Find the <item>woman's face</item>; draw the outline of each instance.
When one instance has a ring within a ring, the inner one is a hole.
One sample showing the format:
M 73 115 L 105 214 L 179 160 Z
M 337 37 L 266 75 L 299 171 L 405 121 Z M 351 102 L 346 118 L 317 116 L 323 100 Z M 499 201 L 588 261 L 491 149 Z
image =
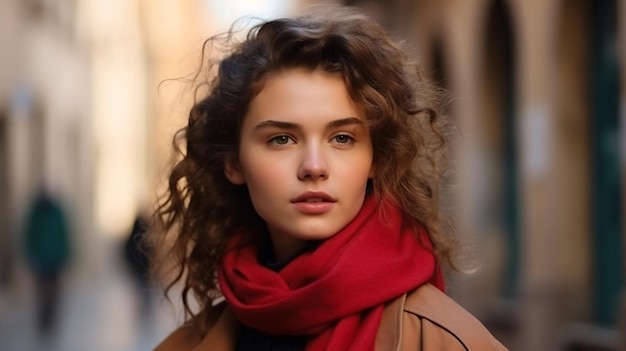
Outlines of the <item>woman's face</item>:
M 242 125 L 238 160 L 227 164 L 225 172 L 230 181 L 235 184 L 246 184 L 254 208 L 267 224 L 277 258 L 286 258 L 297 253 L 307 241 L 325 239 L 332 236 L 344 227 L 357 215 L 364 201 L 368 178 L 373 176 L 372 160 L 373 154 L 370 135 L 366 125 L 364 113 L 351 99 L 341 76 L 319 71 L 292 69 L 270 77 L 258 95 L 252 100 Z

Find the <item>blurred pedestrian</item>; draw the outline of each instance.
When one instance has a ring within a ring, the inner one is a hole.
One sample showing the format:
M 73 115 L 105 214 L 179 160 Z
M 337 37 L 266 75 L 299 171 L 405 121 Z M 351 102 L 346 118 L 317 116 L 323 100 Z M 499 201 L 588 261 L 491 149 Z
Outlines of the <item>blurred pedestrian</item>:
M 25 226 L 25 254 L 30 268 L 35 278 L 37 306 L 37 327 L 41 335 L 46 335 L 53 331 L 57 318 L 61 287 L 61 277 L 70 260 L 70 233 L 66 215 L 59 201 L 53 198 L 49 193 L 42 189 L 35 198 L 27 214 Z
M 147 245 L 143 245 L 144 239 L 143 239 L 149 224 L 149 218 L 142 214 L 138 214 L 134 221 L 132 228 L 124 244 L 124 258 L 130 274 L 136 286 L 138 293 L 140 308 L 141 313 L 148 312 L 151 302 L 151 297 L 149 273 L 149 253 Z

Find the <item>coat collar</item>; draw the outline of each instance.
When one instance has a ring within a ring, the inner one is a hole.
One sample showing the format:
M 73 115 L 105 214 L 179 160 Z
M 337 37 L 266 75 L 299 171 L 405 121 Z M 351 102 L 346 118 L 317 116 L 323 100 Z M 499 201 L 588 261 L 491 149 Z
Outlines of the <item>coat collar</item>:
M 395 351 L 400 349 L 402 314 L 403 316 L 404 306 L 406 299 L 406 293 L 391 302 L 384 308 L 380 327 L 377 333 L 375 351 Z M 226 307 L 216 322 L 200 343 L 195 346 L 191 351 L 204 351 L 208 350 L 217 351 L 232 351 L 235 347 L 235 343 L 238 327 L 238 323 L 231 310 Z

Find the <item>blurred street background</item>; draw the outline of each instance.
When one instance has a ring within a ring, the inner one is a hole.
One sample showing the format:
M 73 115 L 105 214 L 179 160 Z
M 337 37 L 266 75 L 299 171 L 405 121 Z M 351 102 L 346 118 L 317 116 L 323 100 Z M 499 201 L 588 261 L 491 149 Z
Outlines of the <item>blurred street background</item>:
M 451 182 L 444 203 L 454 216 L 469 260 L 480 265 L 476 273 L 452 276 L 448 293 L 482 320 L 511 350 L 626 350 L 626 187 L 626 0 L 109 0 L 0 0 L 0 351 L 61 350 L 150 350 L 183 320 L 178 302 L 165 301 L 159 287 L 145 281 L 140 252 L 133 246 L 160 188 L 171 157 L 171 136 L 184 125 L 192 96 L 186 81 L 198 67 L 204 38 L 227 29 L 233 20 L 248 15 L 266 19 L 297 14 L 310 5 L 335 3 L 359 7 L 374 17 L 408 46 L 426 75 L 451 93 L 447 111 L 461 130 L 455 144 Z

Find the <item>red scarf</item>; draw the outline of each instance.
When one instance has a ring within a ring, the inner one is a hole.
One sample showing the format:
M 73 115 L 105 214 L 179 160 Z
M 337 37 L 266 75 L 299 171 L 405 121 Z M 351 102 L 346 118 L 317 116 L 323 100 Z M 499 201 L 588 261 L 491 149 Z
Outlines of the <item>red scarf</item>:
M 257 330 L 274 335 L 310 335 L 306 350 L 373 350 L 376 336 L 385 303 L 427 282 L 432 283 L 443 291 L 443 278 L 431 249 L 428 235 L 423 229 L 419 231 L 425 245 L 420 242 L 414 232 L 402 225 L 402 215 L 397 207 L 386 204 L 381 216 L 375 196 L 369 196 L 358 215 L 341 231 L 324 242 L 313 251 L 303 253 L 277 273 L 257 263 L 257 248 L 251 245 L 237 247 L 241 237 L 232 241 L 223 259 L 218 275 L 221 290 L 238 321 Z

